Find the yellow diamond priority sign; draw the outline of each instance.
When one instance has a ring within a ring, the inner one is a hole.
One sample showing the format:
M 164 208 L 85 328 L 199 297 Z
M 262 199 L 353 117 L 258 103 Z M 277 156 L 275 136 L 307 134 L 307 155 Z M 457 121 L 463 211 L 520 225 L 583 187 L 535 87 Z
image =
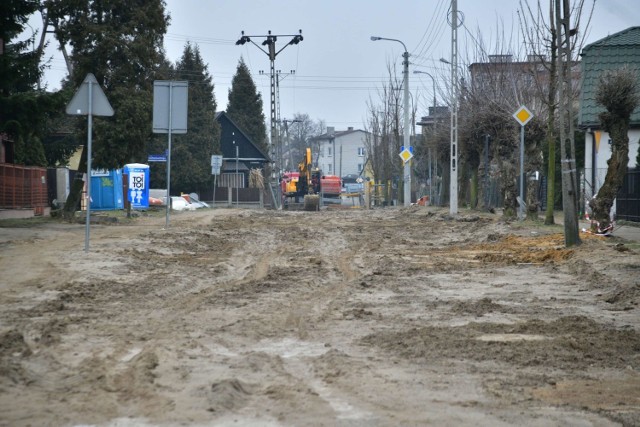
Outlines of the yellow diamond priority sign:
M 399 155 L 402 159 L 404 163 L 406 163 L 413 158 L 413 155 L 411 151 L 406 147 L 404 147 L 399 154 Z
M 533 117 L 533 115 L 528 109 L 526 106 L 521 106 L 513 115 L 514 118 L 519 122 L 521 126 L 525 126 Z

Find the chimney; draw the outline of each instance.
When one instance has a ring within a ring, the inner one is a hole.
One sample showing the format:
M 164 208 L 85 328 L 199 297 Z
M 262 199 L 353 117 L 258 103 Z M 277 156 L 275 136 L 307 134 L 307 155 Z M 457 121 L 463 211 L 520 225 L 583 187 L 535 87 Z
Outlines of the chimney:
M 335 132 L 335 127 L 327 127 L 327 134 L 330 135 L 334 134 Z
M 352 127 L 348 127 L 348 131 L 352 131 L 355 129 Z

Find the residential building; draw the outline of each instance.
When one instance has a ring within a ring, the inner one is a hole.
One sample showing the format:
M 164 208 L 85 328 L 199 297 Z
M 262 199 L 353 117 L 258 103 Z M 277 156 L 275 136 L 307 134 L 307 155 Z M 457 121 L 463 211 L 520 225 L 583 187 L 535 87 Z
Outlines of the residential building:
M 221 133 L 220 146 L 223 157 L 223 163 L 218 186 L 222 187 L 243 188 L 248 187 L 249 173 L 251 169 L 264 169 L 271 160 L 268 155 L 255 144 L 233 121 L 224 111 L 216 113 L 215 118 L 219 123 L 221 128 Z
M 345 131 L 336 131 L 334 127 L 327 127 L 326 133 L 313 138 L 310 141 L 316 152 L 312 153 L 314 160 L 314 166 L 320 168 L 325 175 L 336 175 L 341 177 L 349 175 L 360 175 L 364 169 L 367 157 L 366 148 L 366 139 L 368 132 L 350 127 Z
M 469 66 L 469 71 L 471 78 L 470 90 L 490 100 L 495 99 L 513 102 L 516 109 L 522 101 L 526 102 L 528 109 L 535 112 L 545 108 L 543 105 L 546 99 L 549 87 L 549 67 L 548 58 L 538 55 L 528 55 L 525 61 L 514 61 L 512 55 L 488 55 L 488 62 L 482 62 L 474 63 Z M 572 85 L 577 98 L 581 73 L 579 62 L 575 61 L 571 65 Z
M 640 85 L 640 25 L 623 30 L 597 41 L 582 49 L 582 71 L 583 77 L 581 85 L 580 108 L 578 120 L 578 126 L 586 132 L 585 139 L 585 165 L 584 182 L 585 204 L 598 192 L 604 181 L 608 166 L 607 162 L 611 156 L 610 135 L 601 128 L 599 114 L 604 111 L 604 107 L 596 102 L 596 92 L 599 78 L 605 71 L 618 69 L 627 66 L 638 73 L 638 81 Z M 630 117 L 629 142 L 629 168 L 640 167 L 636 163 L 640 137 L 640 108 L 636 108 Z M 635 214 L 633 220 L 640 222 L 640 189 L 636 189 L 634 208 Z M 618 216 L 625 211 L 625 207 L 615 206 Z

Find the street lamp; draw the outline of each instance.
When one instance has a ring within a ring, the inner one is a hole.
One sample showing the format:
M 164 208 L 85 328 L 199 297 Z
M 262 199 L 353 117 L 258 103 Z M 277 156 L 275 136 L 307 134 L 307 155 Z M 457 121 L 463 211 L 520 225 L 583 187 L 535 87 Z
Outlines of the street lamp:
M 403 55 L 404 92 L 404 130 L 403 141 L 405 149 L 411 150 L 410 139 L 409 108 L 409 54 L 405 45 L 402 41 L 395 39 L 371 36 L 371 41 L 385 40 L 398 42 L 403 45 L 404 51 Z M 411 202 L 411 176 L 410 161 L 404 162 L 404 206 L 410 206 Z
M 458 93 L 457 72 L 459 67 L 455 62 L 458 59 L 453 54 L 454 62 L 450 62 L 444 58 L 440 58 L 440 62 L 451 65 L 451 103 L 452 107 L 451 120 L 451 131 L 450 172 L 450 215 L 456 215 L 458 211 L 458 186 L 457 153 L 458 123 L 458 112 L 457 99 Z
M 436 100 L 436 85 L 434 77 L 429 73 L 424 71 L 417 70 L 413 70 L 413 74 L 425 74 L 429 76 L 431 78 L 433 86 L 433 105 L 434 111 L 433 109 L 434 116 L 436 113 L 436 105 L 437 107 Z

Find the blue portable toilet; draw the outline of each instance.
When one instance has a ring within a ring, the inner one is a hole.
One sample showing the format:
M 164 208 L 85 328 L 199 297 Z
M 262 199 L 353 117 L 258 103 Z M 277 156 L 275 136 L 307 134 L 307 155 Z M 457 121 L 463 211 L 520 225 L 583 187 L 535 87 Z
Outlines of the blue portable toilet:
M 128 192 L 127 197 L 133 209 L 145 209 L 149 207 L 149 166 L 145 164 L 132 163 L 125 165 L 123 171 L 128 177 Z
M 91 170 L 91 210 L 115 210 L 124 208 L 122 173 L 120 169 L 114 170 L 101 170 Z

